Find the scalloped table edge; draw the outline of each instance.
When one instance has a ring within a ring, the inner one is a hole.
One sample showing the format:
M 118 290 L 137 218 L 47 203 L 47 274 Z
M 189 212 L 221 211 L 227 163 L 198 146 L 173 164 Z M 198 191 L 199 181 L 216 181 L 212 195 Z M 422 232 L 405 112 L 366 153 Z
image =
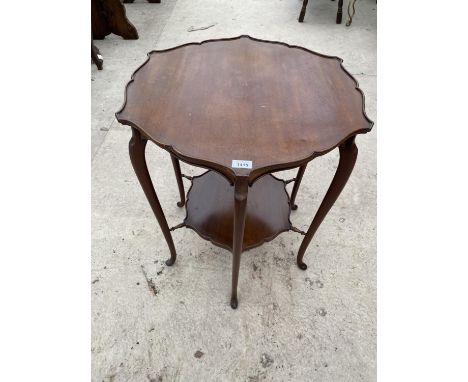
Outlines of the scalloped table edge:
M 199 42 L 192 42 L 161 50 L 153 50 L 147 53 L 147 58 L 133 73 L 130 80 L 125 87 L 125 94 L 124 101 L 121 107 L 115 114 L 117 121 L 120 123 L 137 129 L 149 140 L 184 162 L 196 166 L 216 171 L 228 179 L 232 186 L 238 177 L 247 177 L 250 186 L 259 178 L 269 173 L 297 168 L 309 162 L 315 158 L 326 154 L 342 144 L 351 137 L 360 134 L 364 134 L 371 131 L 374 123 L 367 115 L 365 109 L 365 96 L 363 92 L 359 87 L 359 83 L 354 77 L 343 65 L 343 61 L 340 57 L 325 55 L 297 45 L 291 45 L 284 42 L 260 39 L 246 35 L 240 35 L 236 37 L 214 39 L 210 39 Z M 313 151 L 303 159 L 297 161 L 286 163 L 281 163 L 269 166 L 257 168 L 251 171 L 246 175 L 236 174 L 232 168 L 228 167 L 209 161 L 184 155 L 171 145 L 160 142 L 152 137 L 143 129 L 133 122 L 120 117 L 127 103 L 127 91 L 130 84 L 134 82 L 134 76 L 141 68 L 147 64 L 150 59 L 152 54 L 162 53 L 193 45 L 201 45 L 212 42 L 237 40 L 243 38 L 247 38 L 253 41 L 282 45 L 292 49 L 299 49 L 324 58 L 338 60 L 341 68 L 353 81 L 355 85 L 355 89 L 361 94 L 362 100 L 362 115 L 369 124 L 368 128 L 357 130 L 341 139 L 338 143 L 326 149 L 319 151 Z

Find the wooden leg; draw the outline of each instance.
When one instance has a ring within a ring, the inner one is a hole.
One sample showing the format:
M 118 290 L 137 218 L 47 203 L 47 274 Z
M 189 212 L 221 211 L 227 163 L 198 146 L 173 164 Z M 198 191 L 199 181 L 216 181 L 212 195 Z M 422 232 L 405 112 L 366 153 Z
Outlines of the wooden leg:
M 237 293 L 237 289 L 241 255 L 243 247 L 243 240 L 244 232 L 248 189 L 248 183 L 247 178 L 238 178 L 235 184 L 234 197 L 235 201 L 234 214 L 233 249 L 232 283 L 231 298 L 230 304 L 233 309 L 236 309 L 238 305 Z
M 343 0 L 339 0 L 338 5 L 338 9 L 337 13 L 336 22 L 337 24 L 341 24 L 342 20 L 342 16 Z
M 120 36 L 125 39 L 138 39 L 138 33 L 134 25 L 130 22 L 126 16 L 125 6 L 121 2 L 121 0 L 91 0 L 91 22 L 93 39 L 102 39 L 109 34 L 113 33 Z
M 170 231 L 167 222 L 153 186 L 146 162 L 145 155 L 145 151 L 147 140 L 142 137 L 139 131 L 132 127 L 132 137 L 129 143 L 129 153 L 133 167 L 143 190 L 160 226 L 169 248 L 171 257 L 166 261 L 166 265 L 170 266 L 173 265 L 176 259 L 176 252 Z
M 99 71 L 103 69 L 103 59 L 101 54 L 100 53 L 98 48 L 94 45 L 93 40 L 91 40 L 91 56 L 92 60 L 96 65 Z
M 335 175 L 327 192 L 299 248 L 297 259 L 297 264 L 300 269 L 305 270 L 307 269 L 307 265 L 303 261 L 304 254 L 314 235 L 326 215 L 337 199 L 344 187 L 354 167 L 357 158 L 358 150 L 353 137 L 347 140 L 339 147 L 340 155 L 339 163 Z
M 308 0 L 303 0 L 303 4 L 302 7 L 298 21 L 301 22 L 303 22 L 305 15 L 306 9 L 308 2 Z
M 355 4 L 356 0 L 349 0 L 348 7 L 348 21 L 346 22 L 346 26 L 349 27 L 351 25 L 353 17 L 355 13 Z M 352 8 L 352 13 L 350 10 L 351 6 Z
M 180 202 L 177 202 L 177 206 L 182 207 L 184 206 L 185 202 L 185 194 L 182 176 L 179 161 L 175 156 L 171 155 L 171 158 L 176 178 L 178 186 L 180 197 Z
M 297 175 L 294 182 L 293 189 L 291 195 L 290 202 L 291 208 L 292 210 L 296 210 L 298 208 L 296 204 L 295 203 L 295 199 L 297 195 L 301 181 L 307 166 L 307 163 L 299 168 Z

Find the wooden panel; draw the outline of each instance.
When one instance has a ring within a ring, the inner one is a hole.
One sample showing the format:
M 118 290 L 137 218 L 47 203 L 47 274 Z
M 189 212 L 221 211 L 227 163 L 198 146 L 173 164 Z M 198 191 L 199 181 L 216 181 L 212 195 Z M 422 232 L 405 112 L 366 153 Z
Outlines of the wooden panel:
M 198 177 L 194 177 L 192 186 L 189 192 L 186 206 L 187 212 L 185 223 L 188 227 L 193 229 L 204 238 L 225 249 L 232 250 L 234 206 L 234 188 L 225 178 L 213 171 L 209 171 Z M 243 250 L 255 247 L 266 241 L 271 240 L 280 233 L 289 230 L 291 226 L 289 219 L 290 212 L 288 195 L 286 191 L 284 182 L 269 175 L 260 178 L 248 191 L 247 200 L 247 206 L 243 244 Z
M 186 162 L 217 170 L 233 181 L 236 176 L 247 176 L 250 182 L 265 173 L 298 166 L 332 149 L 354 134 L 369 132 L 373 123 L 365 116 L 363 95 L 353 77 L 343 69 L 341 59 L 321 55 L 302 48 L 275 42 L 266 42 L 245 36 L 237 38 L 190 44 L 164 51 L 151 52 L 146 63 L 137 70 L 127 86 L 124 106 L 116 115 L 119 122 L 138 128 L 152 140 Z M 253 161 L 252 169 L 232 169 L 231 162 L 236 159 Z

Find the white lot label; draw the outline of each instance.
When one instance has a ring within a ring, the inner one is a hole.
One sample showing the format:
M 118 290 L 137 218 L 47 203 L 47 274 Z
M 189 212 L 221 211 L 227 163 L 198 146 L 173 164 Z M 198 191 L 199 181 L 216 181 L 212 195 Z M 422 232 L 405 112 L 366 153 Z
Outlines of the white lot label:
M 252 167 L 252 161 L 244 160 L 232 160 L 232 168 L 242 168 L 251 169 Z

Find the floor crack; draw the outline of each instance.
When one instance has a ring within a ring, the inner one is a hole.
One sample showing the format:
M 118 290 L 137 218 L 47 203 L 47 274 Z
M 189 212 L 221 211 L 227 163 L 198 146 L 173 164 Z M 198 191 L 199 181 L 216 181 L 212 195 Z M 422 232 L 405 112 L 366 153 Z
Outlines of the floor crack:
M 159 292 L 159 291 L 153 281 L 152 278 L 148 278 L 148 276 L 145 269 L 143 265 L 141 265 L 141 269 L 144 276 L 146 280 L 148 287 L 152 293 L 156 296 Z
M 357 75 L 366 76 L 370 76 L 374 77 L 377 75 L 375 74 L 370 74 L 361 72 L 359 73 L 350 73 L 354 76 L 359 76 Z

